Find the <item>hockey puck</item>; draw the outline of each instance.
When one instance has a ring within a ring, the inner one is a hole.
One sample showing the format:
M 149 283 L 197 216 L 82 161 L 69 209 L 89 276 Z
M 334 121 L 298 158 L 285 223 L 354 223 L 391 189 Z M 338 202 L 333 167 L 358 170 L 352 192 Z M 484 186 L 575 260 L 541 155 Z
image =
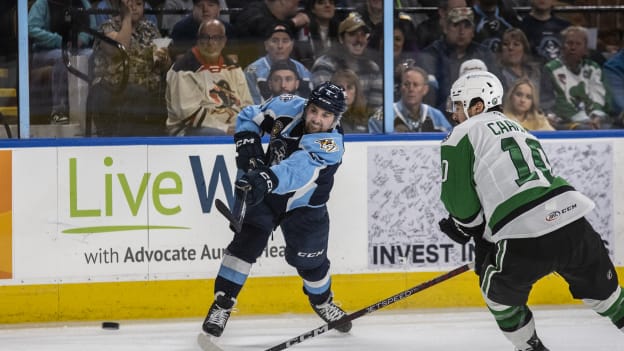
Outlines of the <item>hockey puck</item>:
M 102 328 L 108 330 L 118 330 L 119 328 L 119 323 L 115 322 L 103 322 L 102 324 Z

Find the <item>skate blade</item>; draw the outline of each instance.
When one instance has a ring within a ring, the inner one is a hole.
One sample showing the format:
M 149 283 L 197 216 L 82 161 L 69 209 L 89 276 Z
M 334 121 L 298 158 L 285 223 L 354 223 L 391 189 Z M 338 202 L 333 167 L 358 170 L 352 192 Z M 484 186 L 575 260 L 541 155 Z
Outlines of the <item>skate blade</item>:
M 198 344 L 201 348 L 204 351 L 224 351 L 224 350 L 213 343 L 211 339 L 212 337 L 203 333 L 199 333 L 197 339 Z

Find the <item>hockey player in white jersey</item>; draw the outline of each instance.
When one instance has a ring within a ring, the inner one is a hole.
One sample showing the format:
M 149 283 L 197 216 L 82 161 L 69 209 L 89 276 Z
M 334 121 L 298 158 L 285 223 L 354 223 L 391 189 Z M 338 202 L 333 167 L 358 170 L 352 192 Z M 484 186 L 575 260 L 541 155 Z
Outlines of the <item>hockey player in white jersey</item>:
M 526 304 L 534 282 L 555 271 L 566 280 L 573 298 L 580 299 L 599 314 L 610 319 L 620 330 L 624 332 L 624 293 L 619 284 L 614 266 L 602 241 L 584 216 L 594 208 L 593 202 L 575 189 L 562 178 L 554 174 L 547 157 L 538 139 L 502 113 L 501 106 L 503 91 L 500 81 L 492 73 L 475 71 L 460 77 L 452 86 L 448 103 L 454 119 L 459 123 L 441 144 L 442 182 L 441 199 L 450 214 L 448 219 L 440 220 L 440 229 L 458 243 L 467 243 L 472 236 L 476 245 L 476 268 L 483 296 L 500 329 L 518 351 L 548 350 L 537 336 L 532 312 Z

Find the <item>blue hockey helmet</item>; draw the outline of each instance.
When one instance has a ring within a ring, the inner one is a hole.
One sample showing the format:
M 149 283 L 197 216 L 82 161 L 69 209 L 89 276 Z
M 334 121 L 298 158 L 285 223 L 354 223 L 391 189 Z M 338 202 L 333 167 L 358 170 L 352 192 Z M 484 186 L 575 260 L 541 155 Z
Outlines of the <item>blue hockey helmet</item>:
M 336 125 L 339 121 L 343 113 L 347 110 L 346 95 L 343 88 L 331 82 L 327 81 L 314 88 L 310 95 L 306 104 L 306 108 L 311 103 L 330 112 L 334 113 Z

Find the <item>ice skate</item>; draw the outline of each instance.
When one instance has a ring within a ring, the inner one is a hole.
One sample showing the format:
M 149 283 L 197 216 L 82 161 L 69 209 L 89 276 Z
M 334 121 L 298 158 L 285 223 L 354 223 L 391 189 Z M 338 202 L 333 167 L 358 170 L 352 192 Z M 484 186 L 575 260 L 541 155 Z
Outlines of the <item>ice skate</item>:
M 312 308 L 316 313 L 319 316 L 328 323 L 333 322 L 339 320 L 347 315 L 340 307 L 333 303 L 332 297 L 330 296 L 327 301 L 319 305 L 312 304 Z M 352 323 L 350 321 L 343 324 L 337 326 L 335 329 L 341 332 L 346 333 L 350 331 L 352 327 Z
M 527 344 L 526 347 L 521 348 L 517 348 L 514 350 L 519 351 L 549 351 L 549 349 L 545 347 L 535 332 L 534 332 L 532 337 L 528 340 L 526 344 Z
M 227 297 L 223 292 L 217 292 L 215 296 L 215 300 L 212 304 L 204 321 L 202 327 L 203 331 L 208 334 L 217 337 L 221 336 L 231 313 L 233 307 L 237 299 L 231 297 Z

